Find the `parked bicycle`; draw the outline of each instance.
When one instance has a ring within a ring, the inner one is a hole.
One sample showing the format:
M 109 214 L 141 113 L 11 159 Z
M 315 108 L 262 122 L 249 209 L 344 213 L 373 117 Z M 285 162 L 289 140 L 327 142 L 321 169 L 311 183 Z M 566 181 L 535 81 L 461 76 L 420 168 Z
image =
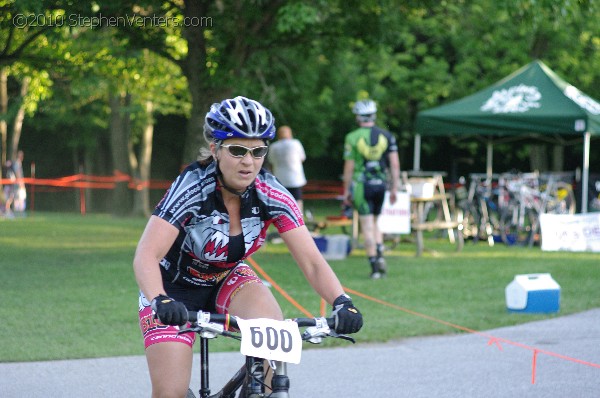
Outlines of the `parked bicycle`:
M 510 199 L 506 207 L 502 211 L 500 221 L 500 229 L 502 241 L 507 244 L 525 245 L 532 246 L 539 239 L 540 225 L 540 214 L 574 214 L 576 209 L 575 196 L 571 184 L 565 181 L 571 175 L 563 173 L 551 173 L 540 175 L 536 173 L 525 173 L 521 174 L 503 174 L 502 178 L 510 194 Z
M 498 175 L 487 176 L 487 174 L 475 173 L 469 174 L 470 180 L 469 189 L 466 196 L 458 201 L 458 207 L 462 213 L 463 221 L 463 233 L 466 238 L 469 238 L 476 242 L 482 239 L 487 241 L 490 246 L 493 246 L 495 236 L 499 235 L 501 209 L 507 204 L 508 196 L 505 187 L 498 182 Z
M 233 316 L 203 312 L 189 312 L 190 327 L 181 330 L 180 333 L 195 332 L 200 336 L 200 398 L 234 398 L 239 390 L 238 398 L 288 398 L 290 385 L 287 373 L 287 362 L 298 363 L 303 340 L 319 345 L 326 337 L 340 338 L 355 343 L 354 339 L 348 336 L 337 334 L 333 329 L 335 322 L 333 318 L 300 318 L 284 321 L 277 321 L 265 319 L 242 320 Z M 241 341 L 241 351 L 246 357 L 244 364 L 218 392 L 211 395 L 209 375 L 209 340 L 219 336 L 230 337 Z M 197 398 L 190 388 L 186 398 Z M 271 376 L 271 386 L 267 386 L 266 379 Z M 306 327 L 301 336 L 298 327 Z M 265 363 L 267 368 L 265 373 Z

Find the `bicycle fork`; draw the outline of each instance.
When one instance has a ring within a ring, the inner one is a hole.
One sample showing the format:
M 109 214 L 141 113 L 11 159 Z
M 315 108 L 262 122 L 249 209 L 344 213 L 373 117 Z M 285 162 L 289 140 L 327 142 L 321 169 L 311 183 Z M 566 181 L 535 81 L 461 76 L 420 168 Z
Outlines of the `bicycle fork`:
M 273 375 L 271 379 L 271 386 L 272 390 L 270 394 L 265 394 L 265 377 L 264 366 L 265 360 L 259 358 L 247 357 L 246 360 L 247 380 L 243 388 L 246 393 L 245 397 L 252 398 L 261 398 L 267 396 L 271 398 L 289 398 L 289 389 L 290 383 L 287 374 L 287 363 L 276 361 L 269 361 L 269 366 L 273 371 Z
M 271 367 L 274 371 L 274 375 L 271 382 L 272 386 L 272 392 L 271 397 L 276 398 L 288 398 L 289 396 L 288 392 L 290 385 L 289 379 L 287 375 L 287 363 L 278 361 L 274 361 L 271 363 Z
M 247 379 L 245 385 L 243 387 L 246 393 L 245 397 L 252 398 L 256 398 L 263 397 L 265 389 L 264 386 L 264 375 L 263 360 L 258 358 L 250 357 L 246 357 L 246 361 Z

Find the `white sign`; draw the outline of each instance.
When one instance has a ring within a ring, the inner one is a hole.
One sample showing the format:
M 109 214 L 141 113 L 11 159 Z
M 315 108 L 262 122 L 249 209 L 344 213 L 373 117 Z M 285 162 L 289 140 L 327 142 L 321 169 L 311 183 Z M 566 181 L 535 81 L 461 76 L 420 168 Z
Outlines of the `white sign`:
M 542 240 L 541 249 L 545 251 L 585 251 L 600 252 L 600 213 L 588 213 L 586 214 L 563 215 L 551 214 L 541 214 L 540 219 Z
M 382 233 L 393 234 L 408 234 L 411 232 L 410 223 L 410 195 L 406 192 L 397 192 L 396 198 L 396 202 L 393 204 L 390 203 L 390 194 L 388 190 L 385 194 L 384 202 L 381 213 L 378 218 L 377 225 L 379 229 Z
M 302 347 L 302 340 L 297 323 L 291 320 L 281 321 L 263 318 L 246 320 L 237 318 L 237 322 L 242 336 L 240 351 L 242 355 L 297 364 L 300 363 Z

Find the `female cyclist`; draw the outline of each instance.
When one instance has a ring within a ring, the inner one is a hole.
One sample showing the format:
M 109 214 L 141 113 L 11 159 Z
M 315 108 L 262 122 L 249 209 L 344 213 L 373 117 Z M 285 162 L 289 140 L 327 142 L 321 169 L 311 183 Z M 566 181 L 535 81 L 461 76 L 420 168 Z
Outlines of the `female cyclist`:
M 244 97 L 236 97 L 212 105 L 205 118 L 204 133 L 209 148 L 201 151 L 199 160 L 190 165 L 179 175 L 158 205 L 149 220 L 137 246 L 133 263 L 135 275 L 140 289 L 139 314 L 154 397 L 185 397 L 190 382 L 195 335 L 191 333 L 178 335 L 179 326 L 186 324 L 188 310 L 227 313 L 244 319 L 267 318 L 282 320 L 283 314 L 273 295 L 244 260 L 263 245 L 268 226 L 274 224 L 309 283 L 322 298 L 332 305 L 337 333 L 355 333 L 362 327 L 362 316 L 345 293 L 338 279 L 317 248 L 290 193 L 270 174 L 262 169 L 269 143 L 275 136 L 274 119 L 270 111 L 258 102 Z

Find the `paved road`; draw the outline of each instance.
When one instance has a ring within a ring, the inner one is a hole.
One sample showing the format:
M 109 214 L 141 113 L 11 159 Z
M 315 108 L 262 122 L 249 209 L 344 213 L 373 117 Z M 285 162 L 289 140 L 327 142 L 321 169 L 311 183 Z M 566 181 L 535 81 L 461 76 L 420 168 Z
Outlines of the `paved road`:
M 516 397 L 560 397 L 595 398 L 600 396 L 600 324 L 600 308 L 579 314 L 488 331 L 483 335 L 472 334 L 408 339 L 384 344 L 358 345 L 348 348 L 308 349 L 303 352 L 301 365 L 292 365 L 290 369 L 293 396 L 317 398 L 334 397 L 426 398 L 475 397 L 493 398 Z M 30 397 L 149 397 L 150 386 L 144 356 L 26 363 L 0 363 L 0 398 Z M 215 386 L 229 377 L 240 364 L 239 353 L 217 353 L 211 355 L 211 383 Z M 529 347 L 543 350 L 536 355 L 535 384 L 531 384 L 534 353 Z M 515 343 L 502 342 L 489 344 L 489 335 Z M 195 362 L 194 375 L 198 374 L 198 366 Z

